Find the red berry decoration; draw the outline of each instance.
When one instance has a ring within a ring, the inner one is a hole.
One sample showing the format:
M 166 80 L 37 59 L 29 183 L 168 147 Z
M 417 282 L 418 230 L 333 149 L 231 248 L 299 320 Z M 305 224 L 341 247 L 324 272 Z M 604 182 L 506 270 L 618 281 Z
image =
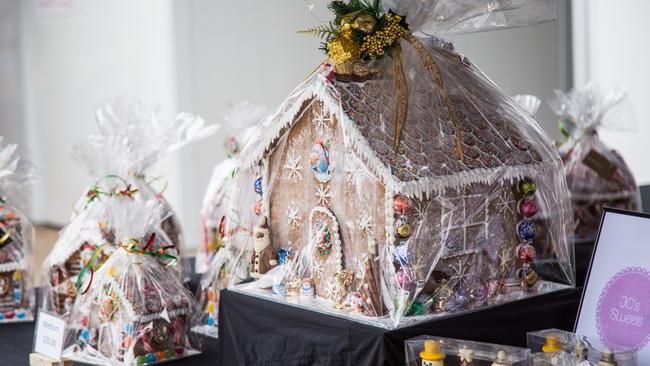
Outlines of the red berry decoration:
M 394 197 L 394 207 L 393 207 L 395 212 L 401 215 L 406 215 L 411 211 L 412 207 L 412 203 L 410 199 L 401 195 L 398 195 Z

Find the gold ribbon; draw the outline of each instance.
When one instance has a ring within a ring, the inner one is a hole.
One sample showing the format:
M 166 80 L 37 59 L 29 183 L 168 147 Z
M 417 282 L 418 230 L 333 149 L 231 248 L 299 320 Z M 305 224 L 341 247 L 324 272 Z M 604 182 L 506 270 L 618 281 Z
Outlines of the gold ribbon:
M 396 113 L 396 118 L 394 142 L 394 147 L 395 153 L 397 155 L 400 144 L 402 131 L 408 112 L 408 88 L 403 68 L 403 59 L 401 46 L 398 44 L 395 48 L 393 55 L 395 75 L 397 100 Z
M 424 45 L 415 37 L 411 33 L 406 32 L 403 37 L 417 52 L 429 76 L 437 87 L 453 122 L 456 130 L 455 139 L 455 149 L 456 157 L 459 161 L 463 161 L 461 130 L 460 122 L 450 102 L 441 72 L 437 64 Z M 408 104 L 408 90 L 402 64 L 402 54 L 401 47 L 398 45 L 393 56 L 397 91 L 397 107 L 394 146 L 396 154 L 399 148 L 402 130 L 406 121 Z

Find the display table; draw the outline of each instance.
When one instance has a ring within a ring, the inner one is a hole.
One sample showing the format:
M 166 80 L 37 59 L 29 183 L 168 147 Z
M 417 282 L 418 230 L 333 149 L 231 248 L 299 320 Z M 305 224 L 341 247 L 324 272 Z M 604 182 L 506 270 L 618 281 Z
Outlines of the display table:
M 466 313 L 394 330 L 389 330 L 366 325 L 241 293 L 227 290 L 222 292 L 220 299 L 219 327 L 220 347 L 219 354 L 222 365 L 404 365 L 404 339 L 426 334 L 509 345 L 526 346 L 526 331 L 554 328 L 572 330 L 581 296 L 581 289 L 569 289 L 473 312 Z

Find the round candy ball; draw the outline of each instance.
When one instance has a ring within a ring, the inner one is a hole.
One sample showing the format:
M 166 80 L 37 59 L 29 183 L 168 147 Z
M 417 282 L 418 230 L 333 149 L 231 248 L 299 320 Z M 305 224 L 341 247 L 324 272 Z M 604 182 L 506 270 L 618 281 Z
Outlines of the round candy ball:
M 533 195 L 536 191 L 537 187 L 535 183 L 532 179 L 528 178 L 525 178 L 519 182 L 517 186 L 519 192 L 523 194 L 524 195 L 529 196 Z
M 257 178 L 254 183 L 254 190 L 257 194 L 262 195 L 262 178 L 260 177 L 261 178 Z
M 412 234 L 412 229 L 411 225 L 407 223 L 404 223 L 399 225 L 398 226 L 396 230 L 397 234 L 400 238 L 407 238 L 411 236 Z
M 530 240 L 534 238 L 536 234 L 536 227 L 534 223 L 532 221 L 528 220 L 521 220 L 517 225 L 517 230 L 518 234 L 522 239 L 526 240 Z
M 528 199 L 523 199 L 519 201 L 518 205 L 518 209 L 521 215 L 527 218 L 529 218 L 533 216 L 537 213 L 538 209 L 537 205 L 534 199 L 530 198 L 526 198 Z
M 404 196 L 400 195 L 398 195 L 394 197 L 393 207 L 395 212 L 401 215 L 406 215 L 411 211 L 412 207 L 412 201 L 408 198 Z
M 531 244 L 527 243 L 521 243 L 517 248 L 517 255 L 520 260 L 525 263 L 529 263 L 533 261 L 536 256 L 536 252 L 534 247 Z
M 263 204 L 261 199 L 260 199 L 255 202 L 254 210 L 255 214 L 259 216 L 261 214 L 262 210 L 262 206 Z

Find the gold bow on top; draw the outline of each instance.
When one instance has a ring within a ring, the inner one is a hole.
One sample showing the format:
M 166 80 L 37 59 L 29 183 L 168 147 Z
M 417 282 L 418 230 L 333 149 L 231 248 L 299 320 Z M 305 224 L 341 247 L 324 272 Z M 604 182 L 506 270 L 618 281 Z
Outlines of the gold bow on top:
M 365 78 L 378 70 L 363 65 L 364 62 L 382 58 L 387 54 L 391 54 L 395 73 L 396 93 L 396 117 L 393 147 L 397 155 L 400 145 L 402 132 L 407 118 L 409 95 L 407 81 L 404 72 L 402 50 L 400 43 L 402 39 L 408 42 L 416 51 L 429 76 L 436 86 L 449 113 L 455 129 L 455 154 L 457 159 L 462 162 L 463 158 L 460 122 L 450 102 L 447 90 L 439 67 L 427 49 L 410 31 L 404 17 L 393 12 L 381 12 L 379 0 L 351 0 L 347 1 L 333 0 L 328 6 L 335 16 L 335 21 L 303 31 L 326 39 L 322 47 L 334 65 L 335 74 Z

